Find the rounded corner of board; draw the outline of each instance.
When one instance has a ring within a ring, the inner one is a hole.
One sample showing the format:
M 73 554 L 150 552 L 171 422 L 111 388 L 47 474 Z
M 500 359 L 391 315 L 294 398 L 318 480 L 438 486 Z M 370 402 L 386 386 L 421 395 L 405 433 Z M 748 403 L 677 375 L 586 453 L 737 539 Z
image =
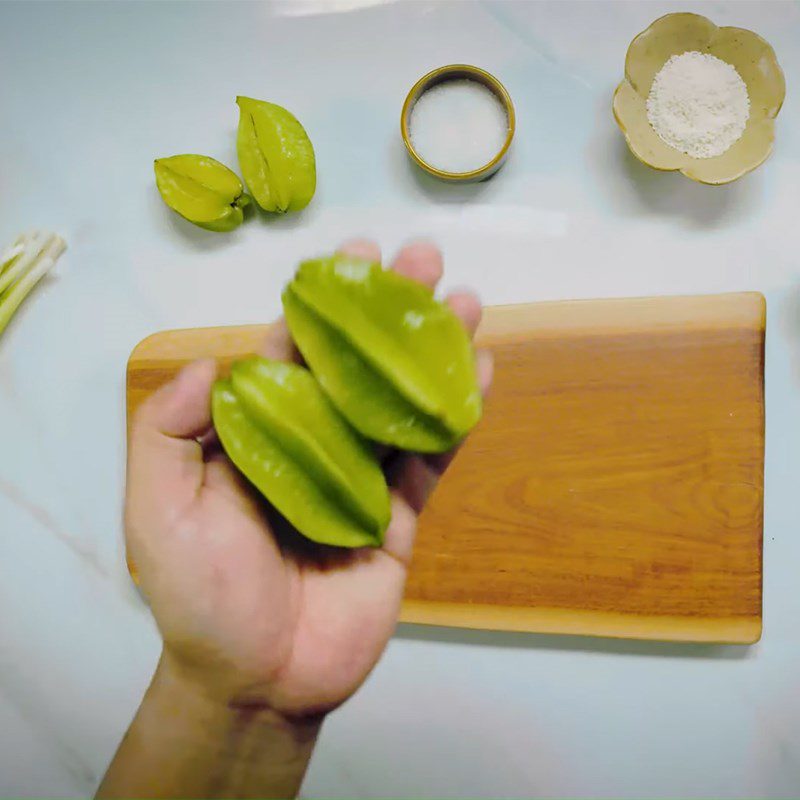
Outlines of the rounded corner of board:
M 172 331 L 159 331 L 149 334 L 136 343 L 136 344 L 129 353 L 126 364 L 126 373 L 130 372 L 132 362 L 142 358 L 142 357 L 151 347 L 153 343 L 160 340 Z
M 750 646 L 758 643 L 761 641 L 763 633 L 763 622 L 761 618 L 753 621 L 746 631 L 745 631 L 741 640 L 741 644 Z
M 754 310 L 758 314 L 762 325 L 766 323 L 767 304 L 767 300 L 764 294 L 757 291 L 747 293 L 752 302 Z

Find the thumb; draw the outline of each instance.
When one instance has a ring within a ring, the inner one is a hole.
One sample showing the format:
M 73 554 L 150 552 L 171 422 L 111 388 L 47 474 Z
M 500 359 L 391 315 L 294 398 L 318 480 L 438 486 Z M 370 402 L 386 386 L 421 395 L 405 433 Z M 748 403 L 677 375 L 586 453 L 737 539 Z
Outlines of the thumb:
M 133 530 L 152 531 L 169 524 L 191 503 L 202 483 L 204 471 L 203 452 L 197 439 L 211 427 L 210 392 L 217 370 L 214 360 L 201 360 L 186 366 L 174 379 L 151 395 L 138 410 L 132 426 L 128 453 L 126 521 L 129 535 Z
M 211 427 L 210 389 L 218 371 L 214 359 L 203 359 L 192 363 L 185 367 L 169 382 L 158 389 L 142 404 L 134 421 L 133 432 L 147 430 L 172 438 L 196 438 L 206 432 Z

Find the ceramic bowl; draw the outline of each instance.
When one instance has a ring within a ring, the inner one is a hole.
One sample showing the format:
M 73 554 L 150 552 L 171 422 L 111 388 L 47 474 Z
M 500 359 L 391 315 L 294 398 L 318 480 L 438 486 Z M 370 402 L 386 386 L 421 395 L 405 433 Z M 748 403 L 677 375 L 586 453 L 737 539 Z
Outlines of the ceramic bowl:
M 427 173 L 442 180 L 454 182 L 469 182 L 485 180 L 497 171 L 506 160 L 515 132 L 515 111 L 510 95 L 498 79 L 486 71 L 474 66 L 463 64 L 454 64 L 441 67 L 431 71 L 417 81 L 407 95 L 401 113 L 401 134 L 406 148 L 413 161 Z M 442 170 L 426 162 L 416 151 L 411 140 L 409 123 L 412 110 L 419 97 L 430 88 L 446 81 L 456 79 L 469 79 L 481 83 L 493 92 L 505 109 L 508 122 L 508 131 L 503 146 L 491 161 L 477 169 L 466 172 L 450 172 Z
M 786 96 L 784 76 L 771 46 L 760 36 L 750 31 L 734 27 L 718 27 L 706 17 L 689 13 L 674 13 L 659 18 L 633 40 L 628 49 L 625 64 L 625 78 L 616 89 L 613 102 L 613 112 L 632 152 L 643 163 L 658 170 L 677 171 L 698 182 L 714 185 L 728 183 L 755 169 L 770 155 L 774 139 L 774 121 Z M 703 159 L 691 157 L 669 146 L 655 132 L 647 119 L 646 102 L 654 77 L 669 58 L 687 51 L 709 53 L 734 66 L 747 86 L 750 102 L 750 115 L 741 138 L 721 155 Z

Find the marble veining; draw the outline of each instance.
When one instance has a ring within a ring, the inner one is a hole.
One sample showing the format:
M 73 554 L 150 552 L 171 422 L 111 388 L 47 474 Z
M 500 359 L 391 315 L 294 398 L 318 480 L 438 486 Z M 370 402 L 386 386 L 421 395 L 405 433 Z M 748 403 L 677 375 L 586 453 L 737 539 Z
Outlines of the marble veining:
M 0 73 L 15 79 L 0 81 L 0 246 L 34 225 L 58 231 L 69 244 L 57 273 L 24 305 L 0 342 L 0 796 L 82 797 L 91 794 L 146 688 L 159 651 L 158 631 L 126 575 L 121 534 L 125 455 L 124 376 L 126 358 L 137 341 L 159 328 L 264 322 L 278 313 L 280 290 L 299 260 L 324 253 L 348 236 L 372 234 L 389 254 L 407 237 L 432 236 L 444 247 L 447 288 L 471 284 L 491 304 L 552 299 L 759 290 L 768 301 L 764 636 L 756 648 L 697 647 L 400 627 L 383 660 L 358 695 L 327 721 L 303 789 L 303 797 L 694 796 L 796 796 L 800 784 L 798 517 L 795 500 L 800 469 L 800 225 L 800 112 L 792 81 L 800 72 L 800 6 L 783 2 L 433 2 L 222 2 L 210 3 L 0 3 Z M 719 190 L 648 170 L 632 158 L 611 116 L 611 94 L 622 76 L 627 43 L 657 16 L 675 10 L 698 11 L 718 23 L 755 29 L 772 43 L 790 83 L 772 158 L 752 175 Z M 303 214 L 276 219 L 256 216 L 228 236 L 196 229 L 164 208 L 154 186 L 152 159 L 180 152 L 203 152 L 235 167 L 236 96 L 242 94 L 286 104 L 302 121 L 315 145 L 319 174 L 318 194 Z M 435 66 L 464 61 L 483 67 L 502 79 L 516 103 L 517 132 L 509 161 L 491 181 L 467 186 L 443 186 L 411 165 L 399 135 L 400 106 L 413 81 Z

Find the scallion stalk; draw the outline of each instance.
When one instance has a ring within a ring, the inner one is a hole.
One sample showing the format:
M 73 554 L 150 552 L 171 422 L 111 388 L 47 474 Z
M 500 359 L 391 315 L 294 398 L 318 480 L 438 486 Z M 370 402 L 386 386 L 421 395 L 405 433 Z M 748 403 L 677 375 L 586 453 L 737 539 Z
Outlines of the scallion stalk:
M 36 231 L 20 238 L 0 256 L 0 335 L 22 302 L 41 279 L 50 271 L 65 248 L 65 243 L 61 238 L 53 234 L 46 234 Z

